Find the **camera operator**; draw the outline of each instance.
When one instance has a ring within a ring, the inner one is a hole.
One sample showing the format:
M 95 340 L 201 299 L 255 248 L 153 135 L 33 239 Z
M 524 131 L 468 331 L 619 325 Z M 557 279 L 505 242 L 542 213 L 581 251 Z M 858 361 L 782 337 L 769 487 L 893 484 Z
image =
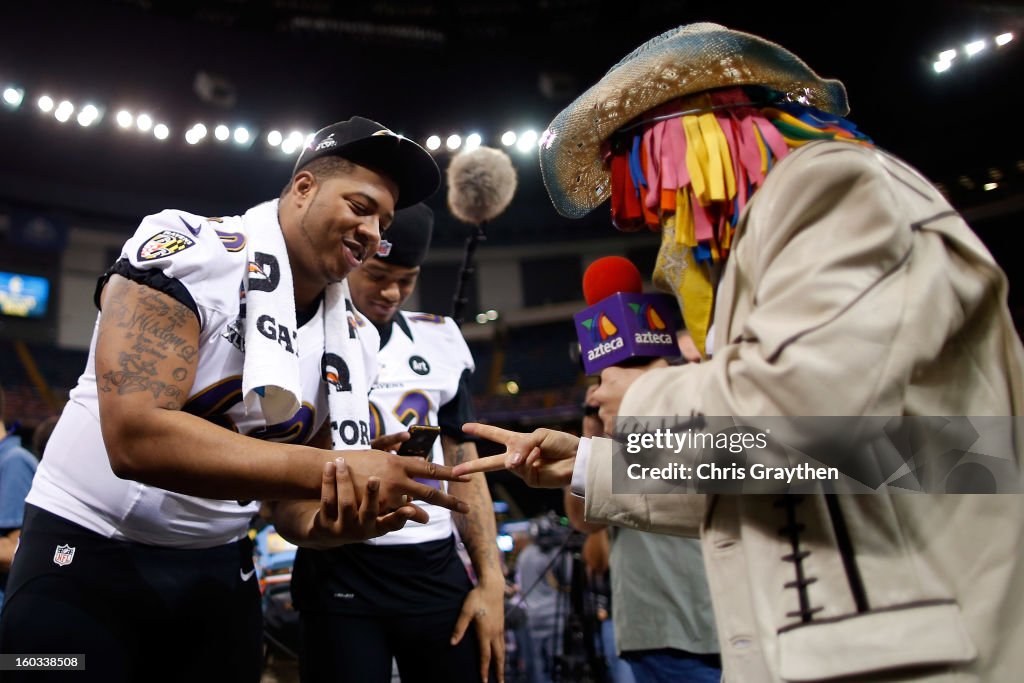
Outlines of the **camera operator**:
M 607 665 L 598 650 L 599 626 L 596 603 L 588 585 L 583 558 L 585 536 L 563 523 L 553 511 L 531 522 L 531 534 L 535 542 L 523 550 L 517 562 L 517 581 L 524 591 L 520 602 L 526 606 L 528 626 L 533 653 L 533 679 L 543 683 L 560 683 L 564 681 L 603 683 L 607 680 Z
M 516 582 L 523 592 L 520 603 L 527 613 L 527 628 L 531 640 L 533 657 L 533 680 L 539 683 L 551 683 L 553 679 L 555 659 L 561 652 L 560 642 L 564 629 L 567 609 L 563 602 L 567 600 L 571 575 L 571 557 L 562 551 L 564 543 L 572 530 L 567 527 L 561 527 L 554 512 L 532 520 L 530 527 L 532 543 L 522 550 L 516 564 Z

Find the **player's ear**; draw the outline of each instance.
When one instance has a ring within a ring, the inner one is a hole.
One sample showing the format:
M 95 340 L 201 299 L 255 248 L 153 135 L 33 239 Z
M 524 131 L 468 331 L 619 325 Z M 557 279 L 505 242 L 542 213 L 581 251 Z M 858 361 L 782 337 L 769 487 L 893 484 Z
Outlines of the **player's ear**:
M 317 185 L 317 180 L 315 175 L 309 171 L 301 171 L 293 178 L 290 192 L 294 197 L 298 205 L 304 204 L 312 195 Z

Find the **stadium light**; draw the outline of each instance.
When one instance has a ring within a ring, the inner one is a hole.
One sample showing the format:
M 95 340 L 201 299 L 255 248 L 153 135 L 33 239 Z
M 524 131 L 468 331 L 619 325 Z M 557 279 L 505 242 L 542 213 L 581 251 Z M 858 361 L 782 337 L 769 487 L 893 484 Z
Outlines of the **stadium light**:
M 507 147 L 511 146 L 515 144 L 517 140 L 517 134 L 513 131 L 506 131 L 501 137 L 501 141 L 503 145 Z
M 144 113 L 136 116 L 136 127 L 142 132 L 148 132 L 153 126 L 153 118 L 149 115 Z
M 1007 44 L 1012 41 L 1014 37 L 1012 33 L 1004 33 L 995 37 L 995 42 L 997 46 L 1003 46 Z
M 77 122 L 83 127 L 87 127 L 98 121 L 101 115 L 99 110 L 94 104 L 88 104 L 78 113 Z
M 68 121 L 74 112 L 74 106 L 69 100 L 64 100 L 58 105 L 54 111 L 54 116 L 59 122 L 64 123 Z
M 538 135 L 535 131 L 531 129 L 524 132 L 520 135 L 516 144 L 517 149 L 522 152 L 525 153 L 532 151 L 537 145 Z
M 426 141 L 426 146 L 428 150 L 435 151 L 440 148 L 441 144 L 441 140 L 439 136 L 435 135 L 431 135 Z
M 283 137 L 280 131 L 276 130 L 271 130 L 267 135 L 267 143 L 273 147 L 277 147 L 283 143 Z
M 22 104 L 24 96 L 24 90 L 13 86 L 9 86 L 4 89 L 3 96 L 4 103 L 12 109 L 17 109 Z
M 45 113 L 48 113 L 52 111 L 54 107 L 54 102 L 52 98 L 47 95 L 42 95 L 37 101 L 37 105 L 39 109 Z
M 197 122 L 186 132 L 185 137 L 186 142 L 191 145 L 197 144 L 206 137 L 208 131 L 205 125 L 200 122 Z
M 972 42 L 965 45 L 965 51 L 968 56 L 972 56 L 984 50 L 986 43 L 984 40 L 977 40 Z
M 304 137 L 302 133 L 297 131 L 292 131 L 286 140 L 282 141 L 281 148 L 284 153 L 290 155 L 296 152 L 303 143 Z

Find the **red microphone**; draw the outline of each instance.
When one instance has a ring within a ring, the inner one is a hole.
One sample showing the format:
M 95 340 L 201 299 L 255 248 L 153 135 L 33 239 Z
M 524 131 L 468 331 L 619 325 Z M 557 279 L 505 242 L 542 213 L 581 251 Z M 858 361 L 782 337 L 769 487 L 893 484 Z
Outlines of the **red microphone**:
M 642 292 L 642 278 L 636 266 L 628 259 L 618 256 L 609 256 L 598 259 L 589 266 L 583 277 L 583 289 L 588 308 L 574 316 L 585 373 L 596 374 L 607 367 L 647 361 L 657 357 L 675 357 L 679 355 L 674 329 L 672 311 L 676 305 L 674 299 L 661 294 L 646 294 Z
M 596 260 L 586 270 L 583 277 L 583 293 L 588 306 L 592 306 L 602 300 L 619 292 L 642 293 L 642 277 L 638 269 L 629 259 L 619 256 L 606 256 Z

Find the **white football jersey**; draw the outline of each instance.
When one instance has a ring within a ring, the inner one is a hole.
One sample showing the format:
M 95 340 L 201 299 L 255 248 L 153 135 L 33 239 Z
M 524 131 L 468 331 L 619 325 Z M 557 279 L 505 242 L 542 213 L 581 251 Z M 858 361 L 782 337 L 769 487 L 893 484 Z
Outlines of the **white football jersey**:
M 183 410 L 245 435 L 278 442 L 307 443 L 329 414 L 321 364 L 324 352 L 323 306 L 296 331 L 301 371 L 301 409 L 288 421 L 268 426 L 258 407 L 247 414 L 242 399 L 244 287 L 248 265 L 246 242 L 240 217 L 206 218 L 175 210 L 167 210 L 144 219 L 134 236 L 126 244 L 112 272 L 160 290 L 192 308 L 201 323 L 197 370 L 191 392 Z M 253 515 L 258 511 L 258 503 L 206 499 L 175 493 L 113 475 L 100 430 L 95 357 L 96 334 L 94 330 L 88 362 L 49 441 L 27 502 L 107 537 L 155 545 L 188 548 L 203 548 L 229 543 L 243 536 Z M 357 315 L 358 334 L 364 357 L 364 368 L 375 368 L 379 338 L 373 326 Z M 351 434 L 369 434 L 364 416 L 351 416 L 357 428 L 342 431 Z M 349 448 L 368 448 L 368 440 L 356 439 Z M 179 446 L 184 450 L 192 447 L 184 441 Z
M 378 354 L 378 377 L 370 392 L 370 431 L 374 436 L 405 431 L 412 425 L 438 425 L 438 411 L 457 396 L 463 372 L 474 370 L 474 363 L 469 349 L 453 319 L 437 315 L 399 311 L 394 322 L 390 338 Z M 451 513 L 445 508 L 418 501 L 431 517 L 427 524 L 410 522 L 403 529 L 366 541 L 378 545 L 399 545 L 444 539 L 452 533 Z M 445 464 L 440 436 L 433 445 L 432 462 Z M 440 486 L 441 482 L 424 480 L 428 485 Z

